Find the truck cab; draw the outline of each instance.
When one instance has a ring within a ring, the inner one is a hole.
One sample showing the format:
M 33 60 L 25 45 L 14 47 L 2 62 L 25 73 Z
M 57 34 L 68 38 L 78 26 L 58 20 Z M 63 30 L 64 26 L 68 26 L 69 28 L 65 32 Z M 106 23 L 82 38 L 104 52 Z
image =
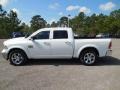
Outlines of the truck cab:
M 54 28 L 56 29 L 49 28 L 45 28 L 45 29 L 38 31 L 27 38 L 31 40 L 29 43 L 29 45 L 33 46 L 29 49 L 30 54 L 34 56 L 31 58 L 46 58 L 44 59 L 52 58 L 72 58 L 73 54 L 73 50 L 74 44 L 73 45 L 74 40 L 73 39 L 72 30 L 69 28 Z

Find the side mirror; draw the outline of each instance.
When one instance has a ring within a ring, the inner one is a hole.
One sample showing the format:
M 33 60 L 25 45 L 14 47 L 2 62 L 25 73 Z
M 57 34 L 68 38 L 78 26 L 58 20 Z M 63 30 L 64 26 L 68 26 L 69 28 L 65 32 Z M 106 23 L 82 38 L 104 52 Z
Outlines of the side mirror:
M 33 40 L 38 39 L 34 36 L 30 38 L 32 39 L 30 40 Z

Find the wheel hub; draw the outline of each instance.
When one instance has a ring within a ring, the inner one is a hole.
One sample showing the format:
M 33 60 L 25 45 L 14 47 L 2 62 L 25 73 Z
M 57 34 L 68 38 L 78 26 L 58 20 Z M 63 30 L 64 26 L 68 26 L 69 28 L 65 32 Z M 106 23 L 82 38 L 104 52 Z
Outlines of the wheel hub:
M 21 54 L 19 53 L 14 53 L 11 58 L 13 62 L 13 63 L 18 64 L 20 64 L 23 60 L 23 58 Z
M 92 53 L 87 53 L 84 55 L 84 59 L 85 63 L 90 64 L 91 64 L 95 62 L 95 55 Z

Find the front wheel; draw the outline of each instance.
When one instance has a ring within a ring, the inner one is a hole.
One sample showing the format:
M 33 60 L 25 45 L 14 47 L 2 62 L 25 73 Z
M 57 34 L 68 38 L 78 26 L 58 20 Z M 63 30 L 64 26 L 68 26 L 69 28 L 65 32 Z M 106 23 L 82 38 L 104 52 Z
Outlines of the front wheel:
M 26 54 L 22 51 L 20 50 L 15 50 L 11 52 L 9 56 L 10 64 L 17 66 L 19 66 L 25 64 L 25 63 L 27 60 Z
M 87 66 L 91 65 L 95 64 L 95 63 L 98 58 L 98 57 L 95 51 L 93 50 L 86 50 L 82 52 L 79 59 L 80 59 L 80 61 L 85 65 L 89 65 Z

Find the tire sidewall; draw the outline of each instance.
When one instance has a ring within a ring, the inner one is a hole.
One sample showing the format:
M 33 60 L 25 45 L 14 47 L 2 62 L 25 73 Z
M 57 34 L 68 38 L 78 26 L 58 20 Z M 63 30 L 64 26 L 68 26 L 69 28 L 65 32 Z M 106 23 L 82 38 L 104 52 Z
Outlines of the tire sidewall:
M 89 66 L 94 65 L 96 62 L 98 58 L 98 57 L 95 51 L 93 50 L 86 50 L 82 52 L 79 58 L 82 64 Z M 95 58 L 95 61 L 91 64 L 89 64 L 84 61 L 84 56 L 86 53 L 90 53 L 94 54 Z
M 11 51 L 11 53 L 9 54 L 9 58 L 10 64 L 14 65 L 15 66 L 19 66 L 24 65 L 27 60 L 26 54 L 22 51 L 20 50 L 15 50 Z M 14 53 L 18 53 L 22 55 L 23 59 L 21 63 L 19 64 L 15 64 L 12 60 L 11 58 Z

